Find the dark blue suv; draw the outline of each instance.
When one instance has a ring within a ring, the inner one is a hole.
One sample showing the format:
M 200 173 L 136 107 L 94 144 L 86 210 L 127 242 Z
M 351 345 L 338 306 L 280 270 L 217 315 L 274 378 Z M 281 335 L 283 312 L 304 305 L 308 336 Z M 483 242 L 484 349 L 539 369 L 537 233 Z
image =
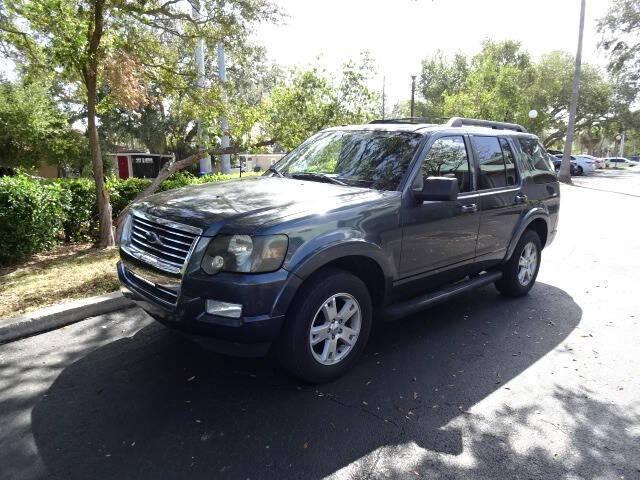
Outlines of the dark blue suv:
M 188 187 L 156 194 L 133 206 L 121 228 L 119 276 L 124 292 L 158 321 L 223 352 L 244 355 L 266 354 L 272 347 L 285 367 L 298 376 L 312 382 L 328 381 L 343 373 L 364 349 L 373 323 L 399 318 L 467 291 L 493 282 L 505 296 L 523 296 L 533 287 L 540 265 L 542 250 L 551 243 L 556 231 L 560 201 L 558 180 L 538 139 L 518 125 L 452 117 L 445 125 L 411 119 L 376 121 L 369 124 L 331 128 L 314 135 L 260 177 Z

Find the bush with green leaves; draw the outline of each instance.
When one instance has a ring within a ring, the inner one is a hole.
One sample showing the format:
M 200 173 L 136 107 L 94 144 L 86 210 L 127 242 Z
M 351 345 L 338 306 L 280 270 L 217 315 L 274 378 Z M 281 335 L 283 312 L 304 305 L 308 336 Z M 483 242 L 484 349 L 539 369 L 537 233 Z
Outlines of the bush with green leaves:
M 0 241 L 4 248 L 0 252 L 0 265 L 11 263 L 22 259 L 31 254 L 48 249 L 62 242 L 78 242 L 89 241 L 95 238 L 98 228 L 94 180 L 86 178 L 45 180 L 22 175 L 12 177 L 0 177 Z M 107 182 L 114 218 L 142 192 L 150 183 L 149 179 L 133 178 L 125 179 L 109 178 Z M 186 172 L 178 172 L 160 185 L 159 192 L 191 185 L 236 179 L 234 175 L 215 174 L 199 177 Z
M 136 196 L 140 194 L 149 184 L 151 180 L 140 178 L 131 178 L 123 180 L 115 178 L 111 178 L 107 180 L 107 188 L 109 192 L 112 210 L 112 215 L 115 219 L 122 210 L 134 200 Z
M 0 246 L 0 264 L 4 265 L 18 261 L 32 254 L 47 250 L 63 241 L 63 226 L 65 219 L 65 204 L 69 199 L 65 190 L 55 183 L 44 183 L 36 179 L 22 175 L 12 177 L 0 177 Z
M 58 186 L 63 192 L 63 201 L 64 217 L 63 222 L 64 238 L 65 242 L 76 242 L 87 241 L 91 239 L 95 236 L 97 227 L 97 211 L 95 201 L 95 185 L 92 179 L 79 178 L 77 179 L 57 179 L 51 182 Z

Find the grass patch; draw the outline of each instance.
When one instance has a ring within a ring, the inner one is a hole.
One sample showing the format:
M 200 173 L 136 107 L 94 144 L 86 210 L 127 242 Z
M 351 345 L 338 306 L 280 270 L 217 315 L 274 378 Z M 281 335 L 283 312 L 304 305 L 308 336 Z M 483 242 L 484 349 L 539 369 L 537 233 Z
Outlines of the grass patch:
M 119 288 L 115 266 L 118 259 L 118 248 L 102 249 L 98 250 L 87 244 L 64 245 L 51 252 L 37 255 L 19 264 L 0 269 L 0 318 L 16 315 L 59 303 L 111 292 Z

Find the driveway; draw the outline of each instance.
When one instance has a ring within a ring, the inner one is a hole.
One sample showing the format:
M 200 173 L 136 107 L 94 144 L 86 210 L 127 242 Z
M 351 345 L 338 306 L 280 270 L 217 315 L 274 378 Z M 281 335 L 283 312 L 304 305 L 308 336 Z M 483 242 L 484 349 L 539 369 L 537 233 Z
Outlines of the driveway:
M 205 351 L 156 324 L 136 308 L 101 317 L 0 347 L 0 477 L 15 479 L 64 478 L 191 478 L 246 479 L 467 478 L 472 479 L 640 478 L 640 211 L 640 171 L 616 176 L 606 173 L 580 179 L 580 186 L 563 187 L 560 232 L 554 244 L 545 251 L 538 284 L 525 299 L 511 300 L 500 297 L 491 286 L 397 323 L 380 326 L 355 369 L 333 384 L 307 386 L 288 377 L 272 359 L 232 359 Z

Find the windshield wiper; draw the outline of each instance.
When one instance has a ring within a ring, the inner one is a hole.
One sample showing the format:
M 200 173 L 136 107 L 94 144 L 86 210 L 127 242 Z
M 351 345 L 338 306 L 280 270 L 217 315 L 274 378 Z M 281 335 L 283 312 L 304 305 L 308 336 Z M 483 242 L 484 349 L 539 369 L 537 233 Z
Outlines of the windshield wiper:
M 271 166 L 266 170 L 275 173 L 276 175 L 280 177 L 284 177 L 284 175 L 278 170 L 275 167 Z
M 335 178 L 329 176 L 325 174 L 314 172 L 297 172 L 289 175 L 293 178 L 299 178 L 303 179 L 316 180 L 345 186 L 345 183 Z

